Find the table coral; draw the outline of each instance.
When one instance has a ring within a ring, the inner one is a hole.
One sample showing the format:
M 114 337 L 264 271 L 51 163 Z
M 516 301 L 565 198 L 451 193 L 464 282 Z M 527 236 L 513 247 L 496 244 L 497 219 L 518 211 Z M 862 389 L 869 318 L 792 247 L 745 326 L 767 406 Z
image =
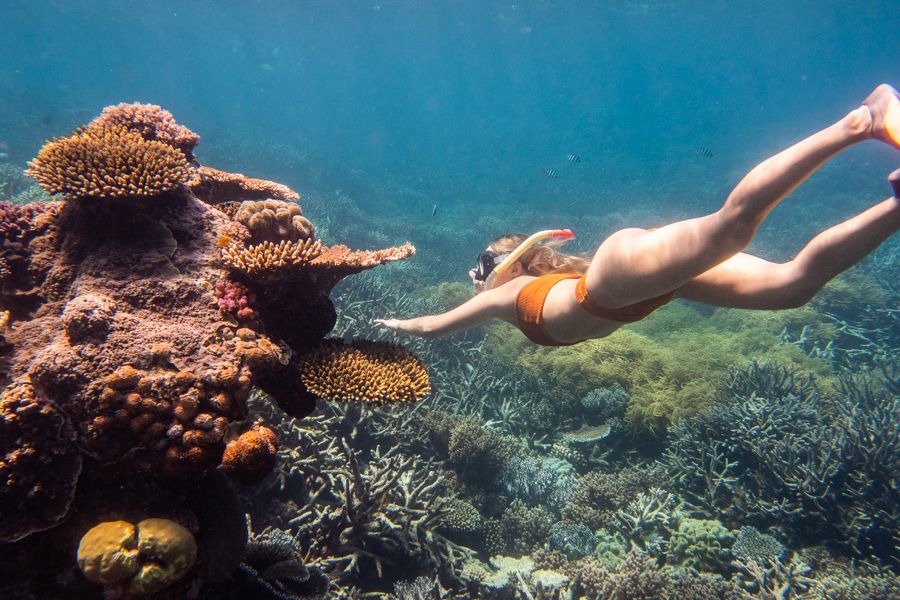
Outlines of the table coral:
M 82 197 L 134 197 L 153 196 L 174 190 L 190 182 L 194 176 L 186 158 L 180 151 L 162 142 L 147 140 L 139 134 L 122 127 L 109 127 L 93 125 L 46 144 L 35 159 L 29 163 L 28 174 L 36 179 L 49 194 L 61 194 L 69 198 Z
M 198 177 L 191 185 L 193 193 L 198 197 L 211 204 L 216 204 L 224 202 L 238 202 L 250 200 L 271 199 L 286 201 L 295 201 L 300 199 L 300 195 L 285 185 L 265 180 L 251 178 L 239 173 L 230 173 L 209 167 L 203 166 L 198 169 Z
M 347 344 L 337 340 L 326 340 L 320 347 L 300 359 L 300 377 L 308 389 L 317 396 L 333 401 L 360 401 L 378 404 L 389 404 L 422 400 L 430 391 L 427 371 L 423 364 L 412 354 L 393 344 L 360 340 Z

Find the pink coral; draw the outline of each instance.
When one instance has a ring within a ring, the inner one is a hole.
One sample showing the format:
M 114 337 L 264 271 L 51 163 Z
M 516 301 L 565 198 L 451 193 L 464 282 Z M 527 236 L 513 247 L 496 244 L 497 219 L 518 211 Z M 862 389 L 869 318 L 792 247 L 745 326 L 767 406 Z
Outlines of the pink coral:
M 147 141 L 159 141 L 181 150 L 188 160 L 193 160 L 193 149 L 199 144 L 200 136 L 184 126 L 177 124 L 171 113 L 157 105 L 134 103 L 120 103 L 119 105 L 105 107 L 100 115 L 91 124 L 107 127 L 122 127 L 140 134 Z
M 227 278 L 216 283 L 214 290 L 215 295 L 218 301 L 219 308 L 225 313 L 233 316 L 240 322 L 252 321 L 256 319 L 257 315 L 253 307 L 256 300 L 255 294 L 242 284 Z

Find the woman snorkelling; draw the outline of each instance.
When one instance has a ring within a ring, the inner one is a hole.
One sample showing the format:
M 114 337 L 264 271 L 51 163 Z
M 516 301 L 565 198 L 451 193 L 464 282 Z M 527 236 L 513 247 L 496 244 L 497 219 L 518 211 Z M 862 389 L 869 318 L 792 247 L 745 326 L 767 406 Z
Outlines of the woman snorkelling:
M 481 255 L 470 274 L 479 294 L 446 313 L 406 319 L 375 319 L 375 323 L 400 333 L 432 338 L 467 329 L 493 319 L 501 319 L 517 325 L 532 342 L 542 345 L 566 345 L 608 335 L 626 323 L 637 321 L 676 297 L 722 307 L 775 310 L 801 306 L 833 278 L 861 260 L 900 228 L 900 168 L 889 175 L 893 196 L 851 218 L 816 235 L 790 262 L 774 263 L 743 252 L 770 211 L 819 167 L 850 145 L 873 138 L 900 149 L 900 96 L 893 87 L 882 83 L 859 106 L 835 123 L 757 165 L 740 181 L 717 212 L 650 230 L 631 228 L 617 231 L 602 242 L 590 261 L 561 253 L 546 245 L 534 245 L 543 240 L 572 238 L 569 230 L 550 230 L 530 236 L 508 235 L 495 239 Z

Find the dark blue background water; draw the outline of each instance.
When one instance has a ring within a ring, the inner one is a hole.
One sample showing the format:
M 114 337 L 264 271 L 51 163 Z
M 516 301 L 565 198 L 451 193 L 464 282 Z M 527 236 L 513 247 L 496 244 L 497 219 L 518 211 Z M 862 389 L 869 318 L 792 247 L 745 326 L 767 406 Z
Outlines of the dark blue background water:
M 162 104 L 204 138 L 197 155 L 208 164 L 284 181 L 324 208 L 335 189 L 348 190 L 365 211 L 409 224 L 466 229 L 479 215 L 531 215 L 534 229 L 566 224 L 613 209 L 638 207 L 670 219 L 715 209 L 743 173 L 769 154 L 846 113 L 880 80 L 900 82 L 900 8 L 896 2 L 699 2 L 621 1 L 608 3 L 547 1 L 441 2 L 370 0 L 363 2 L 141 2 L 5 1 L 0 5 L 0 139 L 9 145 L 11 159 L 22 164 L 34 155 L 45 137 L 61 134 L 94 116 L 105 105 L 127 100 Z M 798 234 L 799 238 L 887 194 L 883 175 L 898 162 L 895 153 L 871 144 L 842 155 L 784 214 L 816 206 L 841 208 Z M 567 153 L 578 153 L 582 163 L 567 162 Z M 594 245 L 597 232 L 580 232 Z M 554 169 L 559 177 L 545 177 L 543 169 Z M 453 253 L 461 249 L 446 247 L 431 250 Z

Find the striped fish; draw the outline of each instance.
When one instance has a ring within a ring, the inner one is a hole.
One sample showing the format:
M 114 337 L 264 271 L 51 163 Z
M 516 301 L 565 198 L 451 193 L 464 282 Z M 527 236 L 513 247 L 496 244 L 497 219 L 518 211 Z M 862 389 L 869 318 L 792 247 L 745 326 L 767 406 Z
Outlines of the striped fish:
M 571 162 L 575 163 L 579 163 L 582 161 L 581 160 L 580 156 L 574 153 L 571 153 L 566 155 L 566 159 Z
M 705 157 L 712 157 L 713 153 L 710 149 L 704 146 L 700 145 L 695 148 L 698 155 Z
M 551 168 L 545 168 L 544 170 L 543 168 L 543 173 L 549 178 L 557 178 L 558 176 L 556 170 Z

